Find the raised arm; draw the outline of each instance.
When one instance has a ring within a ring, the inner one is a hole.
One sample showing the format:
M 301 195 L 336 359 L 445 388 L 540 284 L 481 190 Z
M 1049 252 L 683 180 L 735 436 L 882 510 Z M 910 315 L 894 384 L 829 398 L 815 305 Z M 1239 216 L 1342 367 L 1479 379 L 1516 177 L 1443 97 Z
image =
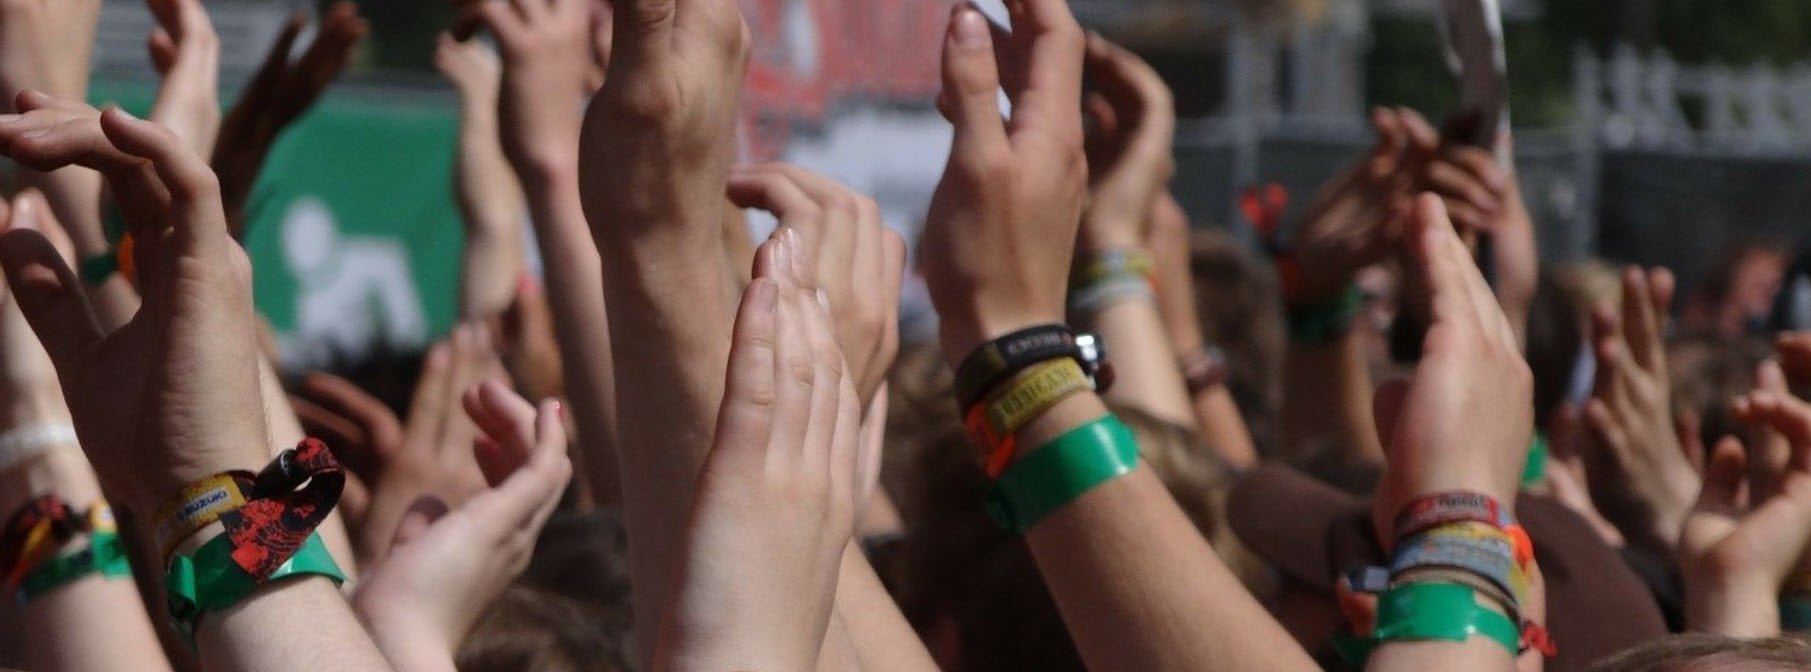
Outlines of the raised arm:
M 616 3 L 610 74 L 586 113 L 580 147 L 579 184 L 585 214 L 603 263 L 603 290 L 611 312 L 637 317 L 608 323 L 618 390 L 636 390 L 616 397 L 618 440 L 625 522 L 636 543 L 630 550 L 637 623 L 654 624 L 670 592 L 670 570 L 678 561 L 694 479 L 710 440 L 723 390 L 722 370 L 727 361 L 734 304 L 731 282 L 722 259 L 721 218 L 729 168 L 735 153 L 734 128 L 749 37 L 733 0 L 634 0 Z M 637 631 L 644 655 L 651 650 L 652 627 Z
M 503 61 L 500 116 L 502 146 L 526 198 L 544 268 L 546 295 L 561 356 L 562 377 L 582 450 L 580 464 L 592 496 L 601 505 L 621 503 L 615 423 L 616 404 L 610 329 L 602 283 L 602 263 L 586 223 L 580 199 L 579 146 L 583 96 L 590 91 L 588 77 L 599 57 L 594 51 L 592 8 L 585 0 L 557 0 L 549 4 L 523 3 L 523 12 L 506 3 L 481 2 L 476 10 L 498 41 Z
M 23 628 L 17 639 L 29 668 L 54 670 L 141 668 L 154 671 L 170 669 L 135 585 L 122 541 L 115 530 L 90 524 L 29 566 L 19 564 L 21 582 L 7 608 L 22 603 Z M 54 495 L 78 520 L 106 506 L 96 477 L 79 445 L 50 360 L 8 291 L 0 293 L 0 444 L 0 515 L 18 516 L 32 499 Z M 8 230 L 29 230 L 41 232 L 68 260 L 69 242 L 40 194 L 29 190 L 14 199 L 9 211 L 0 211 Z
M 144 531 L 198 529 L 194 536 L 165 535 L 177 541 L 170 564 L 180 579 L 193 566 L 239 578 L 230 585 L 207 581 L 171 591 L 196 606 L 187 614 L 203 664 L 221 670 L 385 669 L 384 662 L 329 579 L 339 574 L 311 533 L 338 495 L 331 458 L 321 459 L 318 444 L 301 448 L 312 486 L 290 491 L 300 479 L 290 475 L 250 488 L 257 516 L 230 507 L 217 522 L 179 517 L 163 510 L 167 502 L 183 505 L 182 491 L 224 472 L 258 468 L 269 461 L 270 441 L 262 399 L 247 258 L 228 234 L 216 181 L 207 165 L 169 131 L 114 109 L 102 114 L 82 104 L 22 93 L 17 102 L 26 115 L 0 117 L 0 147 L 13 159 L 45 171 L 76 163 L 105 173 L 135 240 L 135 258 L 146 300 L 137 316 L 110 334 L 100 329 L 73 272 L 39 232 L 13 229 L 0 238 L 0 260 L 27 319 L 50 351 L 80 438 L 107 492 L 115 493 Z M 270 527 L 287 512 L 299 526 Z M 297 566 L 284 561 L 304 553 L 311 561 Z M 246 566 L 232 559 L 232 552 L 243 547 Z M 291 627 L 301 617 L 310 628 Z
M 368 23 L 360 17 L 356 3 L 340 0 L 324 10 L 312 42 L 297 61 L 289 60 L 296 41 L 308 24 L 306 16 L 299 13 L 289 18 L 253 79 L 240 92 L 239 98 L 225 115 L 210 162 L 220 179 L 223 204 L 235 239 L 243 240 L 248 222 L 245 210 L 250 193 L 269 153 L 284 131 L 306 112 L 349 63 L 354 49 L 369 31 Z
M 456 41 L 449 33 L 439 35 L 435 57 L 436 67 L 454 84 L 460 99 L 460 120 L 454 179 L 455 194 L 465 223 L 465 233 L 459 306 L 464 319 L 484 319 L 503 313 L 513 301 L 517 284 L 524 269 L 522 225 L 527 212 L 520 186 L 503 152 L 498 122 L 501 70 L 497 55 L 486 45 L 476 40 Z
M 921 250 L 930 292 L 938 311 L 943 352 L 954 367 L 979 347 L 1028 327 L 1062 323 L 1066 276 L 1079 222 L 1086 179 L 1079 108 L 1084 36 L 1061 0 L 1012 2 L 1013 33 L 997 46 L 1006 59 L 997 62 L 986 19 L 970 5 L 956 6 L 944 45 L 944 109 L 956 128 L 949 164 L 934 197 Z M 1084 390 L 1062 399 L 1016 432 L 1016 460 L 999 482 L 1024 481 L 1004 491 L 1013 528 L 1022 530 L 1083 658 L 1093 670 L 1207 669 L 1237 659 L 1248 669 L 1312 669 L 1312 663 L 1218 559 L 1149 470 L 1136 468 L 1135 449 L 1093 393 Z M 1049 497 L 1036 497 L 1037 470 L 1054 468 L 1095 487 L 1047 490 Z M 1014 103 L 1011 120 L 1002 124 L 995 96 L 1003 80 Z M 1099 468 L 1082 469 L 1073 460 L 1100 455 Z M 1053 359 L 1053 370 L 1069 366 Z

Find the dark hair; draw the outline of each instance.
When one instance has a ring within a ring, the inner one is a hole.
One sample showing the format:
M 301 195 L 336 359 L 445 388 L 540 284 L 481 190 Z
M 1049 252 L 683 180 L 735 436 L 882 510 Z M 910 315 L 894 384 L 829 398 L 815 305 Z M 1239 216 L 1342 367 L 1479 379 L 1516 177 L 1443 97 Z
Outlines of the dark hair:
M 1732 666 L 1747 663 L 1745 670 L 1811 670 L 1811 650 L 1803 642 L 1789 638 L 1747 640 L 1709 634 L 1692 633 L 1669 636 L 1649 642 L 1597 662 L 1589 668 L 1589 672 L 1690 672 L 1728 669 Z
M 1192 234 L 1190 266 L 1202 334 L 1207 342 L 1223 350 L 1227 367 L 1226 385 L 1235 400 L 1260 455 L 1274 456 L 1274 411 L 1280 405 L 1283 364 L 1287 346 L 1277 277 L 1268 264 L 1226 234 L 1210 229 L 1198 229 Z

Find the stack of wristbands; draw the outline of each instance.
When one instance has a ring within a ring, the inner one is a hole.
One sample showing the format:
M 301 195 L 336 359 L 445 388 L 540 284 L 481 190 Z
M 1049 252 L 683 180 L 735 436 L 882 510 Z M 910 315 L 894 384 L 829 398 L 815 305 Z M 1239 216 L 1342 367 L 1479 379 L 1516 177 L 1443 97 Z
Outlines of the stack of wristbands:
M 337 502 L 345 476 L 323 443 L 307 438 L 299 446 L 283 452 L 260 472 L 234 471 L 210 475 L 186 487 L 159 509 L 153 521 L 166 569 L 164 584 L 173 620 L 180 631 L 192 636 L 201 616 L 230 607 L 248 598 L 257 588 L 274 580 L 317 574 L 340 584 L 345 578 L 315 531 Z M 181 551 L 184 541 L 217 524 L 225 531 L 195 547 Z
M 1412 501 L 1396 518 L 1394 551 L 1388 568 L 1362 568 L 1346 577 L 1353 591 L 1379 594 L 1376 629 L 1366 637 L 1335 642 L 1348 663 L 1361 664 L 1377 644 L 1393 641 L 1465 641 L 1478 635 L 1501 644 L 1513 658 L 1532 648 L 1550 658 L 1556 651 L 1544 628 L 1523 616 L 1534 558 L 1531 540 L 1509 511 L 1487 495 L 1470 492 L 1442 492 Z
M 0 567 L 4 567 L 3 588 L 23 605 L 54 590 L 94 574 L 110 577 L 129 576 L 130 568 L 111 509 L 104 501 L 92 505 L 84 512 L 77 512 L 56 494 L 47 494 L 32 499 L 8 518 L 0 539 Z M 75 543 L 85 538 L 86 546 Z
M 1107 250 L 1081 260 L 1072 273 L 1068 303 L 1071 315 L 1087 315 L 1097 313 L 1113 303 L 1130 298 L 1148 299 L 1154 296 L 1155 265 L 1149 253 L 1138 250 Z
M 1110 413 L 1090 421 L 1030 451 L 1020 451 L 1017 435 L 1028 424 L 1066 399 L 1095 390 L 1102 363 L 1090 336 L 1073 334 L 1065 325 L 1053 324 L 1022 329 L 985 344 L 964 360 L 956 374 L 956 394 L 968 433 L 978 447 L 985 472 L 995 482 L 987 497 L 986 510 L 997 523 L 1015 533 L 1025 533 L 1058 509 L 1096 487 L 1137 468 L 1137 445 L 1129 429 Z

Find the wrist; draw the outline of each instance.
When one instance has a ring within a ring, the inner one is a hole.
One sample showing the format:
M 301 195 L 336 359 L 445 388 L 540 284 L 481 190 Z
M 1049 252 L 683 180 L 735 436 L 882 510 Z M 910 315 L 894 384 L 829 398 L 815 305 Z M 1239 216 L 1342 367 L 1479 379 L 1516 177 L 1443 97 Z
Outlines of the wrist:
M 69 444 L 54 448 L 49 452 L 26 461 L 0 475 L 0 516 L 9 515 L 35 497 L 47 494 L 54 494 L 77 506 L 86 506 L 101 499 L 102 495 L 99 485 L 79 446 Z

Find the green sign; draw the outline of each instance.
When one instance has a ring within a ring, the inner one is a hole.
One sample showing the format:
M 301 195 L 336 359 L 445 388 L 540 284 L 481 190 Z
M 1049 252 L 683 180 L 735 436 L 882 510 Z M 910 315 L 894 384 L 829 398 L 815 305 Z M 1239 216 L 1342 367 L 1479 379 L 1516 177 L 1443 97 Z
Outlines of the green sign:
M 319 363 L 332 356 L 356 355 L 377 342 L 404 348 L 418 345 L 447 330 L 456 318 L 456 297 L 463 231 L 451 191 L 457 116 L 443 98 L 430 94 L 402 94 L 381 98 L 353 93 L 326 96 L 282 138 L 271 154 L 248 202 L 249 231 L 245 243 L 253 262 L 256 306 L 278 332 L 290 363 Z M 152 93 L 146 85 L 96 85 L 93 97 L 97 102 L 119 102 L 137 113 L 145 113 Z

